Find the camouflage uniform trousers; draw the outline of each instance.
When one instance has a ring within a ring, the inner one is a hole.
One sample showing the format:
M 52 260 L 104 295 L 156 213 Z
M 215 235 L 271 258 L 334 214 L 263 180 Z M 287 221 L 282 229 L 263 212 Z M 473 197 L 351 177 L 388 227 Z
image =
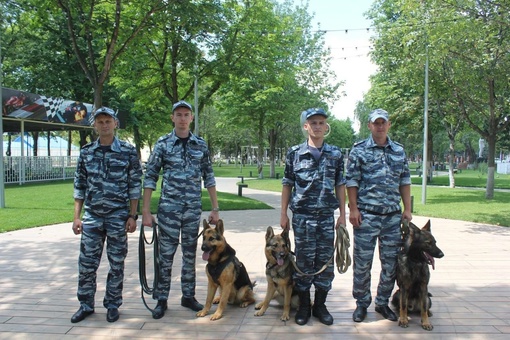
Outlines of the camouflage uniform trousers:
M 197 239 L 201 216 L 201 207 L 196 207 L 184 206 L 166 203 L 160 203 L 157 216 L 158 220 L 159 242 L 159 278 L 152 297 L 157 300 L 167 300 L 171 286 L 171 279 L 174 256 L 179 245 L 179 236 L 181 236 L 182 263 L 181 274 L 181 288 L 183 297 L 195 297 L 196 275 L 196 253 L 198 240 Z
M 107 276 L 106 289 L 103 304 L 105 308 L 117 308 L 123 304 L 122 295 L 124 275 L 124 262 L 128 252 L 128 242 L 127 233 L 125 229 L 126 218 L 128 211 L 123 209 L 122 212 L 115 213 L 107 217 L 98 217 L 85 212 L 83 218 L 83 227 L 81 241 L 79 260 L 79 275 L 77 296 L 83 309 L 89 311 L 94 310 L 96 287 L 97 273 L 100 263 L 104 246 L 105 240 L 107 240 L 106 250 L 110 268 Z
M 357 228 L 353 228 L 354 239 L 353 258 L 353 296 L 357 301 L 357 306 L 367 307 L 372 303 L 372 298 L 370 290 L 371 284 L 371 272 L 376 242 L 379 241 L 379 255 L 381 263 L 381 269 L 375 304 L 383 306 L 388 304 L 395 282 L 396 278 L 397 256 L 402 243 L 400 229 L 401 213 L 397 212 L 386 215 L 379 215 L 371 214 L 365 211 L 360 211 L 362 215 L 362 224 Z
M 316 272 L 320 270 L 326 262 L 330 260 L 334 252 L 334 239 L 335 235 L 334 228 L 335 225 L 334 214 L 328 215 L 322 215 L 302 214 L 294 213 L 292 217 L 292 222 L 295 244 L 296 264 L 301 271 L 307 274 Z M 327 291 L 331 289 L 334 276 L 334 266 L 332 261 L 321 274 L 306 276 L 296 272 L 294 275 L 296 290 L 301 291 L 309 290 L 313 284 L 317 288 Z

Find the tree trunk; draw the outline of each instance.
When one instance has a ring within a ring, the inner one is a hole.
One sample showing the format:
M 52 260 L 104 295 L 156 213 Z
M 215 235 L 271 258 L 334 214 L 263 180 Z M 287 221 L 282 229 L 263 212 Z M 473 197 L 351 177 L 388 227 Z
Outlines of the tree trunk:
M 489 135 L 487 139 L 488 145 L 488 158 L 487 162 L 488 168 L 486 190 L 486 199 L 494 199 L 494 189 L 495 167 L 495 159 L 496 139 L 496 135 Z
M 39 132 L 34 132 L 32 133 L 33 141 L 33 156 L 37 156 L 38 154 L 38 142 Z
M 454 146 L 455 142 L 454 138 L 450 138 L 449 151 L 449 178 L 450 188 L 455 188 L 455 184 L 454 167 L 453 163 L 454 163 L 455 152 L 455 148 Z
M 70 130 L 68 130 L 68 139 L 67 152 L 67 156 L 71 156 L 72 144 L 72 131 Z
M 274 129 L 270 129 L 269 134 L 269 154 L 270 172 L 269 176 L 270 178 L 274 178 L 276 177 L 275 172 L 276 174 L 275 167 L 276 151 L 277 137 L 277 133 L 276 129 L 272 128 Z
M 51 156 L 51 139 L 50 141 L 51 132 L 49 131 L 47 131 L 47 150 L 48 156 Z

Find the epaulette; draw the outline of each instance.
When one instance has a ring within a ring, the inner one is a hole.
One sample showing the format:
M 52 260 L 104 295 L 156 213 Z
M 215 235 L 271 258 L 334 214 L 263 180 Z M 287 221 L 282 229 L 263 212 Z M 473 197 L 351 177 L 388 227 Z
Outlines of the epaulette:
M 299 149 L 300 147 L 299 143 L 298 145 L 294 145 L 291 147 L 290 148 L 291 151 L 294 151 Z
M 90 142 L 86 144 L 81 148 L 84 149 L 85 149 L 90 147 L 96 142 Z
M 393 143 L 403 148 L 404 147 L 403 144 L 402 144 L 398 142 L 392 141 Z
M 366 143 L 367 140 L 361 140 L 363 141 L 359 141 L 354 143 L 354 147 L 361 145 L 365 143 Z
M 170 133 L 166 134 L 158 138 L 158 142 L 161 141 L 171 138 L 172 134 L 173 133 Z

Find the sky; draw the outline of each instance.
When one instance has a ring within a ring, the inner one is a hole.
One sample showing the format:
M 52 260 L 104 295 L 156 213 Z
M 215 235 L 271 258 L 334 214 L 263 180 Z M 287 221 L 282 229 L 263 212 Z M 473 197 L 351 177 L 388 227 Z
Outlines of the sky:
M 376 72 L 376 67 L 370 61 L 368 54 L 370 47 L 369 39 L 374 30 L 366 30 L 371 26 L 371 22 L 362 15 L 371 7 L 373 0 L 309 0 L 309 13 L 314 16 L 313 22 L 323 30 L 329 30 L 325 35 L 326 46 L 330 47 L 333 60 L 331 65 L 339 80 L 343 80 L 345 84 L 341 89 L 346 95 L 329 108 L 332 114 L 340 120 L 350 119 L 355 122 L 354 113 L 356 102 L 361 100 L 370 87 L 369 76 Z M 354 128 L 358 131 L 359 125 L 355 124 Z

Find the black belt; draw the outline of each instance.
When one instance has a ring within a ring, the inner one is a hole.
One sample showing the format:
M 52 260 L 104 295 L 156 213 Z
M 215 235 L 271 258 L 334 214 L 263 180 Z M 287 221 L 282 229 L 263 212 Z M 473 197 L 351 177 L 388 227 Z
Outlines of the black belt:
M 384 216 L 395 214 L 397 213 L 401 213 L 401 210 L 398 210 L 391 212 L 386 213 L 373 211 L 365 209 L 358 209 L 373 215 Z

